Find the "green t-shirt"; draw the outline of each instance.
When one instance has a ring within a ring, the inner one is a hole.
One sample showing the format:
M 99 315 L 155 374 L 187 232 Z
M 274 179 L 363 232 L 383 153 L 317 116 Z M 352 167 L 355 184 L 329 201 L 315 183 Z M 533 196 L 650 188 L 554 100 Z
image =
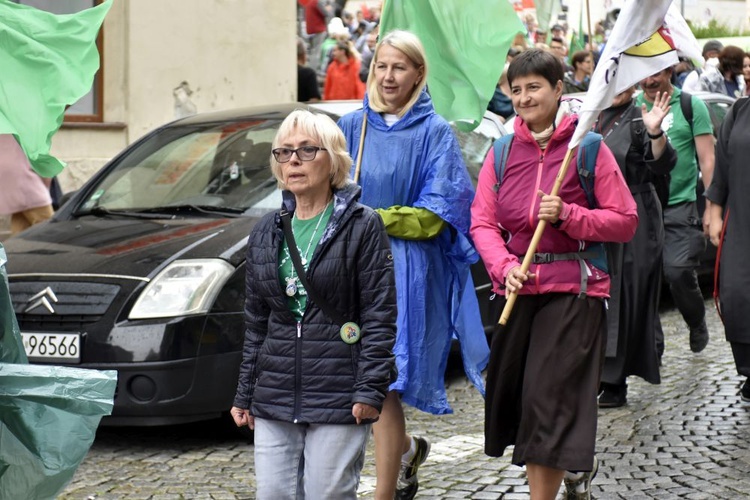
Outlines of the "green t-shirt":
M 698 171 L 698 167 L 694 137 L 713 133 L 712 124 L 706 104 L 695 96 L 690 96 L 693 110 L 693 124 L 692 129 L 683 114 L 680 102 L 681 89 L 674 87 L 670 102 L 670 111 L 662 123 L 662 128 L 665 132 L 678 157 L 677 164 L 671 172 L 669 205 L 696 200 L 696 186 Z M 654 104 L 645 100 L 643 92 L 636 99 L 636 104 L 639 106 L 645 103 L 649 112 Z
M 320 215 L 307 220 L 302 220 L 292 216 L 292 227 L 294 236 L 302 261 L 303 267 L 307 270 L 320 240 L 333 211 L 333 203 L 330 203 Z M 279 274 L 282 290 L 296 292 L 291 296 L 287 295 L 287 304 L 297 321 L 302 320 L 307 302 L 307 293 L 294 268 L 289 252 L 287 243 L 285 240 L 281 248 L 279 263 Z

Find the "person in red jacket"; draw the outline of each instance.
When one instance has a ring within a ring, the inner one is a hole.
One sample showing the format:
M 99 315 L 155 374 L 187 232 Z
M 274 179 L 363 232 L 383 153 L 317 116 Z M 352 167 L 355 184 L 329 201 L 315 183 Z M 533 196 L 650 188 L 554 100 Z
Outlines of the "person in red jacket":
M 351 47 L 350 43 L 346 42 L 338 42 L 336 46 L 332 49 L 332 60 L 328 67 L 324 87 L 323 100 L 342 100 L 355 99 L 359 100 L 363 99 L 365 91 L 365 84 L 359 79 L 360 67 L 360 60 L 359 56 Z
M 532 499 L 555 499 L 566 471 L 574 471 L 566 477 L 567 498 L 585 498 L 597 466 L 595 451 L 598 389 L 606 338 L 605 299 L 609 296 L 610 276 L 591 262 L 591 247 L 598 242 L 628 242 L 634 235 L 638 222 L 637 207 L 611 151 L 601 142 L 596 159 L 594 190 L 597 208 L 590 207 L 576 170 L 576 151 L 557 197 L 550 194 L 578 120 L 561 101 L 564 73 L 557 57 L 540 49 L 531 49 L 514 58 L 508 69 L 511 98 L 519 117 L 514 122 L 514 135 L 501 182 L 497 180 L 493 148 L 489 152 L 480 173 L 475 197 L 471 210 L 471 234 L 498 294 L 519 293 L 506 327 L 493 336 L 487 375 L 485 427 L 485 453 L 501 457 L 508 446 L 514 445 L 512 463 L 521 466 L 525 465 Z M 540 220 L 549 223 L 539 242 L 532 266 L 527 273 L 521 273 L 521 263 Z
M 305 20 L 306 32 L 309 37 L 310 49 L 310 67 L 316 69 L 320 68 L 321 52 L 321 46 L 327 36 L 327 25 L 334 16 L 334 7 L 331 0 L 298 0 L 299 4 L 304 6 L 305 12 Z

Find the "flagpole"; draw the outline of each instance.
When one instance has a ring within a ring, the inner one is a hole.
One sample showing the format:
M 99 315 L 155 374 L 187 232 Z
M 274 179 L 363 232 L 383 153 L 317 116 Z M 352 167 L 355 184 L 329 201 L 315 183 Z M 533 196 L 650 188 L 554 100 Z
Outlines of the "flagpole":
M 547 224 L 547 220 L 540 220 L 536 228 L 528 249 L 522 262 L 521 267 L 522 274 L 526 274 L 530 267 L 537 248 Z M 572 158 L 573 149 L 568 149 L 557 175 L 552 189 L 549 196 L 557 196 L 560 190 Z M 517 292 L 510 292 L 506 297 L 506 302 L 499 321 L 499 325 L 505 325 L 510 317 L 517 296 Z
M 588 27 L 588 50 L 592 52 L 593 52 L 593 38 L 592 33 L 591 22 L 590 7 L 589 0 L 586 0 L 587 21 Z
M 363 110 L 363 118 L 360 136 L 358 153 L 355 167 L 355 171 L 353 179 L 354 183 L 358 183 L 360 175 L 363 154 L 364 142 L 366 132 L 367 124 L 367 112 Z

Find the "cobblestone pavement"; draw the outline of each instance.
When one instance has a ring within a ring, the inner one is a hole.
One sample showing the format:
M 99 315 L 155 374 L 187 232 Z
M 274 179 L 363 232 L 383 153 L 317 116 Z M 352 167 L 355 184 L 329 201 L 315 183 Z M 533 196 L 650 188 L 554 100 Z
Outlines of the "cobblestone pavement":
M 687 330 L 677 312 L 669 309 L 661 314 L 667 341 L 661 385 L 650 385 L 639 379 L 629 378 L 628 406 L 600 411 L 597 450 L 601 468 L 593 484 L 593 496 L 598 499 L 685 498 L 690 499 L 741 498 L 750 496 L 750 425 L 750 405 L 740 404 L 738 393 L 742 379 L 735 372 L 730 349 L 711 301 L 706 302 L 711 340 L 705 352 L 696 355 L 689 351 Z M 233 434 L 221 431 L 218 424 L 150 429 L 101 429 L 91 450 L 60 499 L 252 499 L 254 488 L 252 446 Z M 510 464 L 508 458 L 492 459 L 483 454 L 483 401 L 462 375 L 460 368 L 451 368 L 447 381 L 449 398 L 455 414 L 437 417 L 407 410 L 408 430 L 432 439 L 432 452 L 420 472 L 420 488 L 417 498 L 528 499 L 528 488 L 523 470 Z M 374 485 L 374 466 L 370 452 L 361 478 L 360 497 L 371 498 Z

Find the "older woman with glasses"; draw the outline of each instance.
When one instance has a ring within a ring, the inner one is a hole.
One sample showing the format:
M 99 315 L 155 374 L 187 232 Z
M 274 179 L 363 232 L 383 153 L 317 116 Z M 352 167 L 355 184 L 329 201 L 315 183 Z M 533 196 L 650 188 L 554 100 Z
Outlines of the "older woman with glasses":
M 263 218 L 251 231 L 247 249 L 245 339 L 236 397 L 231 412 L 237 425 L 255 428 L 255 468 L 258 499 L 355 499 L 371 423 L 377 420 L 394 373 L 393 345 L 395 338 L 396 304 L 393 259 L 382 220 L 373 210 L 358 203 L 360 188 L 347 180 L 351 162 L 343 135 L 329 117 L 300 110 L 292 112 L 283 122 L 273 143 L 272 170 L 284 192 L 282 209 Z

